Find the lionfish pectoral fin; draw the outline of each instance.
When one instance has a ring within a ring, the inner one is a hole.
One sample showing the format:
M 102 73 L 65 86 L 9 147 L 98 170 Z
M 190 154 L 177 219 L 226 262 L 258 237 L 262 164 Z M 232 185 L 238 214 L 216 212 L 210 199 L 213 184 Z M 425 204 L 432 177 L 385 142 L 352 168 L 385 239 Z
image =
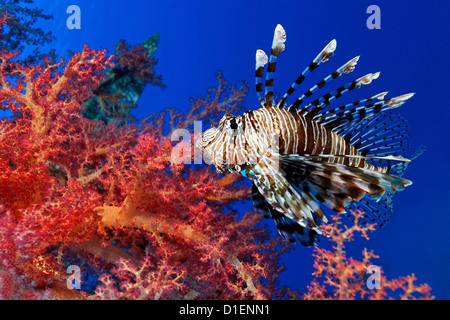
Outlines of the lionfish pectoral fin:
M 312 197 L 301 189 L 297 189 L 289 182 L 286 179 L 276 166 L 272 159 L 263 156 L 253 170 L 257 173 L 252 178 L 254 185 L 270 206 L 295 222 L 319 232 L 318 226 L 321 221 L 327 221 L 322 211 L 318 202 Z
M 291 242 L 298 242 L 304 246 L 309 247 L 316 244 L 320 241 L 317 231 L 301 225 L 297 222 L 272 207 L 261 194 L 255 184 L 252 185 L 252 197 L 254 209 L 257 212 L 263 215 L 263 217 L 273 219 L 277 228 L 279 235 Z
M 272 217 L 271 211 L 274 210 L 267 202 L 264 197 L 260 193 L 258 189 L 255 184 L 252 184 L 252 195 L 253 207 L 254 211 L 260 214 L 265 218 L 268 219 Z
M 307 156 L 293 155 L 280 155 L 280 168 L 288 181 L 292 181 L 297 187 L 307 191 L 317 199 L 331 209 L 337 212 L 344 212 L 346 207 L 350 205 L 355 201 L 361 200 L 367 194 L 372 200 L 376 201 L 382 198 L 386 191 L 393 194 L 411 184 L 411 181 L 396 176 L 367 169 L 353 167 L 345 165 L 323 161 L 315 161 L 309 160 Z M 296 182 L 296 178 L 292 174 L 299 171 L 309 172 L 309 174 L 304 181 Z

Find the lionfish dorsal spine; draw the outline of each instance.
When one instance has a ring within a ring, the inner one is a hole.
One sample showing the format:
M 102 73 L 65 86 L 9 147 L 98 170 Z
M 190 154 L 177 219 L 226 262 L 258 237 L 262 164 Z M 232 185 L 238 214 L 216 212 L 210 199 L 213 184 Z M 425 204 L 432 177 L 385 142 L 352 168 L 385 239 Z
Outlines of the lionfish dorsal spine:
M 315 58 L 302 72 L 295 81 L 286 92 L 278 104 L 279 107 L 283 107 L 287 99 L 296 89 L 296 87 L 300 85 L 305 79 L 307 75 L 319 67 L 322 63 L 327 61 L 333 56 L 337 46 L 337 41 L 334 39 L 327 44 L 327 45 Z
M 350 82 L 318 98 L 307 105 L 300 110 L 300 113 L 305 114 L 316 114 L 318 113 L 330 105 L 333 101 L 338 99 L 345 94 L 350 92 L 355 89 L 359 89 L 362 85 L 366 85 L 370 84 L 373 80 L 379 78 L 380 72 L 371 73 Z
M 255 72 L 255 76 L 256 92 L 259 100 L 262 106 L 264 106 L 264 101 L 263 88 L 262 79 L 264 72 L 264 67 L 267 63 L 268 62 L 268 58 L 266 54 L 263 50 L 259 49 L 256 53 L 255 57 L 256 63 Z
M 327 84 L 333 80 L 339 78 L 343 74 L 347 74 L 353 72 L 360 57 L 358 56 L 352 59 L 330 74 L 326 77 L 321 80 L 307 91 L 300 96 L 297 100 L 290 105 L 290 108 L 294 109 L 298 109 L 304 101 L 304 99 L 311 97 L 314 93 L 321 89 Z
M 286 37 L 286 33 L 283 27 L 279 23 L 275 29 L 274 34 L 267 70 L 266 76 L 265 89 L 265 95 L 264 106 L 272 106 L 273 92 L 274 79 L 274 75 L 276 68 L 276 62 L 279 55 L 285 48 Z

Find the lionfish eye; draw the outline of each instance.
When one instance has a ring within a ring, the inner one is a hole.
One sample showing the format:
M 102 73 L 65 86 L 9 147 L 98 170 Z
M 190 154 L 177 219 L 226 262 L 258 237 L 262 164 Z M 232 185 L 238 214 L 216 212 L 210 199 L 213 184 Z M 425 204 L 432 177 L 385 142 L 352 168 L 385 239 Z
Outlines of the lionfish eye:
M 238 124 L 237 124 L 235 119 L 232 119 L 230 124 L 230 128 L 234 130 L 236 130 L 238 128 Z

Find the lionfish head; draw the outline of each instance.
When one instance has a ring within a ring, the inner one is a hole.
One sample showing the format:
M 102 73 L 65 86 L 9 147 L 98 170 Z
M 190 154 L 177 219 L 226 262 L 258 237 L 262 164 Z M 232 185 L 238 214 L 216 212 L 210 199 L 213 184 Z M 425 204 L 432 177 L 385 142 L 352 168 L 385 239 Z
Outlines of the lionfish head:
M 222 117 L 217 127 L 212 127 L 207 130 L 202 134 L 201 138 L 198 138 L 196 142 L 195 147 L 201 149 L 203 153 L 204 161 L 212 161 L 215 153 L 215 149 L 221 148 L 220 144 L 213 143 L 218 139 L 224 139 L 225 136 L 235 136 L 241 133 L 243 128 L 243 122 L 240 116 L 233 116 L 227 113 Z

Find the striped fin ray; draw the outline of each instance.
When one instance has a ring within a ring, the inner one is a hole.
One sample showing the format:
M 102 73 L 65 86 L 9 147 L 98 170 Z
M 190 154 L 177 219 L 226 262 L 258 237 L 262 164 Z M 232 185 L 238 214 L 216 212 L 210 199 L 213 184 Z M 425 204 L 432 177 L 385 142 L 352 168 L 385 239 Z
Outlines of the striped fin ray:
M 267 63 L 268 62 L 268 58 L 266 54 L 263 50 L 257 50 L 255 58 L 256 62 L 255 73 L 255 78 L 256 90 L 258 98 L 262 106 L 264 106 L 264 99 L 263 90 L 262 77 L 264 73 L 264 67 Z
M 305 159 L 312 160 L 316 160 L 321 161 L 332 158 L 340 158 L 357 159 L 372 160 L 370 159 L 381 160 L 390 160 L 398 162 L 411 162 L 411 160 L 403 157 L 404 156 L 394 156 L 390 155 L 382 156 L 376 155 L 372 156 L 370 155 L 366 156 L 360 155 L 348 155 L 342 154 L 344 155 L 330 154 L 316 154 L 312 155 L 308 154 L 303 154 L 301 157 Z M 297 156 L 299 155 L 294 155 Z
M 349 127 L 361 120 L 375 115 L 383 111 L 400 107 L 402 105 L 409 99 L 414 96 L 414 93 L 409 93 L 397 97 L 391 98 L 357 107 L 360 101 L 346 105 L 332 109 L 314 116 L 314 120 L 330 129 L 331 129 L 337 133 L 344 131 L 346 125 Z M 361 101 L 364 102 L 370 101 L 376 99 L 384 98 L 384 92 Z M 346 108 L 353 106 L 353 108 Z
M 354 109 L 358 112 L 360 110 L 355 108 L 360 107 L 361 107 L 365 108 L 364 103 L 370 102 L 376 99 L 381 100 L 383 100 L 385 96 L 388 92 L 383 92 L 378 94 L 377 94 L 368 98 L 352 102 L 342 106 L 334 108 L 330 110 L 327 110 L 321 113 L 314 115 L 313 119 L 321 123 L 322 123 L 328 119 L 333 118 L 331 117 L 342 116 L 347 115 L 346 111 Z
M 410 137 L 409 128 L 406 121 L 401 115 L 388 112 L 375 117 L 366 118 L 361 121 L 348 130 L 342 132 L 352 145 L 358 149 L 363 155 L 378 157 L 378 159 L 373 159 L 369 158 L 368 163 L 380 167 L 385 167 L 397 163 L 387 156 L 399 157 L 398 156 L 404 157 L 409 147 L 409 141 Z
M 354 203 L 364 198 L 368 198 L 375 203 L 381 199 L 386 194 L 385 190 L 379 185 L 383 184 L 370 170 L 351 170 L 354 168 L 336 164 L 332 164 L 325 162 L 316 162 L 308 160 L 304 157 L 300 156 L 281 156 L 280 167 L 289 182 L 293 184 L 297 190 L 302 190 L 302 196 L 308 195 L 319 205 L 319 201 L 332 210 L 339 213 L 344 213 Z M 304 172 L 299 179 L 295 176 L 296 172 Z
M 313 167 L 316 167 L 318 171 L 318 175 L 333 179 L 335 178 L 336 174 L 333 175 L 333 172 L 339 172 L 339 175 L 343 177 L 345 182 L 346 178 L 351 178 L 351 184 L 364 190 L 368 193 L 375 199 L 379 199 L 384 192 L 379 189 L 381 188 L 392 193 L 403 190 L 407 186 L 411 184 L 412 182 L 406 179 L 376 171 L 367 169 L 348 166 L 340 164 L 323 162 L 315 162 L 313 161 L 308 163 Z
M 276 67 L 276 62 L 279 55 L 285 49 L 286 33 L 283 27 L 279 23 L 275 29 L 268 66 L 267 70 L 265 86 L 265 106 L 272 106 L 274 76 L 274 74 Z
M 381 159 L 387 156 L 404 156 L 407 149 L 409 149 L 409 139 L 410 137 L 409 128 L 405 119 L 399 115 L 388 111 L 402 105 L 413 94 L 409 94 L 398 97 L 389 99 L 350 109 L 344 109 L 348 105 L 330 110 L 321 115 L 317 115 L 314 120 L 340 135 L 360 152 L 362 156 L 371 156 L 379 159 L 367 159 L 369 164 L 379 167 L 386 167 L 395 164 L 396 159 Z M 382 93 L 366 100 L 385 95 Z
M 273 218 L 279 234 L 284 238 L 291 242 L 297 241 L 307 247 L 314 245 L 319 242 L 318 233 L 312 229 L 302 226 L 295 221 L 289 218 L 282 213 L 274 209 L 259 192 L 257 187 L 253 183 L 252 188 L 252 197 L 254 209 L 266 218 Z M 316 223 L 318 224 L 321 222 L 316 219 Z
M 337 212 L 342 212 L 353 200 L 362 198 L 367 193 L 371 195 L 375 198 L 380 198 L 385 191 L 379 184 L 378 180 L 362 172 L 354 172 L 347 170 L 349 167 L 332 163 L 311 161 L 302 156 L 293 155 L 283 156 L 281 167 L 287 172 L 303 166 L 306 167 L 310 175 L 303 183 L 314 192 L 315 197 L 325 204 L 331 209 Z
M 314 86 L 300 96 L 295 102 L 291 104 L 290 108 L 294 108 L 297 109 L 304 101 L 304 99 L 308 98 L 320 89 L 333 80 L 340 77 L 343 74 L 348 74 L 355 70 L 356 65 L 359 59 L 359 55 L 349 61 L 338 69 L 320 81 Z
M 363 219 L 358 222 L 363 225 L 369 223 L 373 224 L 374 223 L 381 229 L 389 220 L 393 214 L 394 209 L 393 206 L 394 194 L 390 192 L 386 192 L 380 200 L 375 201 L 366 196 L 362 200 L 353 202 L 348 208 L 350 212 L 357 210 L 364 212 Z M 410 162 L 400 162 L 393 165 L 391 165 L 388 172 L 396 176 L 402 177 Z M 422 154 L 425 150 L 425 146 L 421 146 L 409 157 L 410 161 L 414 160 Z M 351 214 L 348 212 L 347 217 L 351 218 Z
M 369 85 L 373 80 L 378 78 L 381 72 L 371 73 L 359 78 L 340 87 L 326 94 L 310 103 L 301 109 L 298 113 L 312 117 L 319 113 L 331 104 L 335 100 L 339 98 L 344 94 L 359 88 L 363 85 Z
M 298 156 L 282 156 L 280 167 L 288 181 L 295 186 L 295 187 L 303 197 L 309 198 L 319 207 L 319 201 L 332 210 L 339 213 L 345 212 L 345 208 L 355 201 L 362 199 L 367 194 L 374 198 L 380 198 L 386 192 L 383 188 L 377 184 L 377 179 L 370 177 L 365 173 L 358 172 L 356 173 L 347 171 L 346 166 L 340 165 L 329 164 L 325 162 L 317 162 L 306 160 L 306 157 Z M 306 172 L 300 180 L 295 176 L 298 172 Z M 326 217 L 321 219 L 326 222 Z
M 335 49 L 336 51 L 337 42 L 334 38 L 315 58 L 302 72 L 295 81 L 290 87 L 284 95 L 278 104 L 279 107 L 283 107 L 287 99 L 295 90 L 296 86 L 300 85 L 305 79 L 308 74 L 318 68 L 322 62 L 327 62 L 334 54 Z
M 329 176 L 324 176 L 318 173 L 316 168 L 309 165 L 307 161 L 302 161 L 311 157 L 295 156 L 282 156 L 282 161 L 280 161 L 280 168 L 288 181 L 304 196 L 306 194 L 310 199 L 314 200 L 317 206 L 321 202 L 331 209 L 337 212 L 343 212 L 350 203 L 356 199 L 361 199 L 366 193 L 371 191 L 368 186 L 360 185 L 355 185 L 355 183 L 348 183 L 338 179 L 334 179 Z M 385 191 L 381 188 L 377 189 L 380 194 Z M 327 223 L 326 216 L 321 219 Z
M 342 213 L 345 212 L 345 208 L 354 201 L 363 197 L 367 193 L 363 190 L 354 186 L 350 186 L 345 183 L 317 175 L 314 175 L 306 182 L 303 188 L 307 188 L 317 199 L 330 209 L 338 213 Z

